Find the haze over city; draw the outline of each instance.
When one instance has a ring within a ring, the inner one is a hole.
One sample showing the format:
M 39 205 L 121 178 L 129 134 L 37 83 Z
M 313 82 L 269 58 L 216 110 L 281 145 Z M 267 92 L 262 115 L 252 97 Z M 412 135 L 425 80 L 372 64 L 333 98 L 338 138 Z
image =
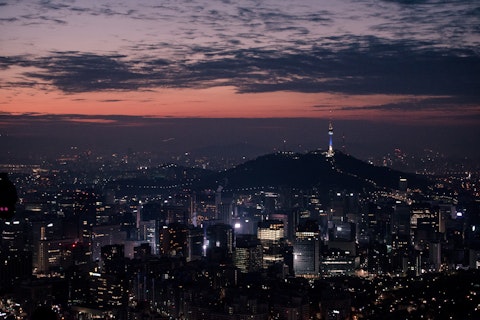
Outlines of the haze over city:
M 148 1 L 119 3 L 115 1 L 2 1 L 0 13 L 0 129 L 2 145 L 7 146 L 7 159 L 21 153 L 20 146 L 51 150 L 70 145 L 86 144 L 88 148 L 115 146 L 123 135 L 125 140 L 119 147 L 140 150 L 146 141 L 164 141 L 144 146 L 153 149 L 189 151 L 194 148 L 248 143 L 256 147 L 259 154 L 283 147 L 301 151 L 310 148 L 326 147 L 325 131 L 329 119 L 335 120 L 335 146 L 345 145 L 353 152 L 366 154 L 398 147 L 421 149 L 432 148 L 455 155 L 479 156 L 472 146 L 479 145 L 480 107 L 479 6 L 473 1 L 305 1 Z

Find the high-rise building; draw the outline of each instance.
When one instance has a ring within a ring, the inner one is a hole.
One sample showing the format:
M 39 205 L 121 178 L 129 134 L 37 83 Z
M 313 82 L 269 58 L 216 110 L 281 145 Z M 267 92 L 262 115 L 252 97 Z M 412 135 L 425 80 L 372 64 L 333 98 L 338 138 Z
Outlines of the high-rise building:
M 90 272 L 89 283 L 90 298 L 91 296 L 93 306 L 102 310 L 123 309 L 127 304 L 128 292 L 126 288 L 126 280 L 111 274 L 105 273 Z
M 320 269 L 319 265 L 320 259 L 320 245 L 318 224 L 310 221 L 304 225 L 300 225 L 297 230 L 293 248 L 293 257 L 294 255 L 293 265 L 295 276 L 300 277 L 315 278 L 319 276 Z
M 138 221 L 138 240 L 148 242 L 152 248 L 152 252 L 154 255 L 158 254 L 160 250 L 158 241 L 159 237 L 159 224 L 157 220 L 151 220 L 147 221 Z
M 266 220 L 258 223 L 258 228 L 257 233 L 258 239 L 264 243 L 275 242 L 279 242 L 284 236 L 284 225 L 283 221 L 279 220 Z
M 125 266 L 124 268 L 125 261 L 124 244 L 116 244 L 112 245 L 103 246 L 101 249 L 102 262 L 104 267 L 104 271 L 109 274 L 121 274 L 125 272 Z
M 38 258 L 37 267 L 37 272 L 42 273 L 47 273 L 52 270 L 58 269 L 65 266 L 73 263 L 71 253 L 69 250 L 74 242 L 76 241 L 73 239 L 51 240 L 43 239 L 39 241 L 39 245 L 37 257 Z
M 259 222 L 258 225 L 257 236 L 260 241 L 263 248 L 263 267 L 266 268 L 276 263 L 283 261 L 283 257 L 281 247 L 281 242 L 284 238 L 285 234 L 284 222 L 280 220 L 265 220 L 267 221 Z
M 234 244 L 234 229 L 229 225 L 221 223 L 208 226 L 206 230 L 206 237 L 207 243 L 205 244 L 207 252 L 207 257 L 214 260 L 219 260 L 230 259 L 232 256 Z
M 1 241 L 1 248 L 6 249 L 12 252 L 15 251 L 24 251 L 27 247 L 28 242 L 26 228 L 26 224 L 24 221 L 14 220 L 12 221 L 4 221 L 0 222 L 2 224 Z
M 45 221 L 36 221 L 32 222 L 31 227 L 32 251 L 33 268 L 39 268 L 38 263 L 43 259 L 48 259 L 45 254 L 46 246 L 45 248 L 45 241 L 50 240 L 61 239 L 62 231 L 62 225 L 61 221 L 57 220 L 51 220 L 49 219 Z M 42 240 L 44 243 L 41 244 Z M 45 265 L 42 266 L 45 267 Z
M 246 273 L 259 271 L 263 265 L 263 249 L 261 244 L 259 240 L 252 235 L 243 235 L 237 237 L 236 242 L 236 246 L 234 256 L 234 262 L 235 266 L 239 268 L 242 273 Z
M 327 243 L 329 249 L 336 249 L 344 251 L 346 255 L 351 256 L 356 256 L 357 252 L 356 247 L 356 224 L 349 222 L 336 222 L 331 230 L 331 234 Z
M 163 227 L 160 233 L 160 254 L 174 256 L 178 255 L 186 257 L 188 256 L 188 230 L 186 225 L 178 223 L 172 223 L 167 226 Z
M 407 179 L 402 177 L 400 177 L 399 182 L 398 190 L 401 192 L 405 192 L 407 191 L 408 183 Z
M 93 261 L 97 261 L 101 260 L 101 248 L 104 246 L 124 243 L 127 238 L 127 232 L 122 230 L 121 225 L 107 225 L 103 226 L 94 226 L 92 229 L 92 257 Z
M 335 249 L 331 249 L 324 254 L 322 256 L 320 265 L 321 269 L 321 274 L 325 276 L 351 275 L 353 275 L 355 270 L 356 264 L 355 258 L 346 252 L 342 250 Z
M 22 279 L 27 279 L 31 277 L 32 271 L 32 253 L 28 251 L 20 252 L 4 251 L 0 250 L 0 261 L 3 261 L 0 264 L 0 288 L 8 290 L 12 286 L 18 281 Z
M 414 246 L 418 249 L 423 250 L 424 248 L 428 248 L 428 243 L 432 242 L 437 240 L 440 229 L 440 223 L 441 219 L 440 214 L 438 207 L 433 207 L 427 203 L 422 204 L 420 203 L 412 205 L 411 209 L 410 224 L 410 233 L 412 238 L 412 242 Z
M 188 252 L 187 261 L 199 260 L 203 256 L 204 234 L 202 229 L 203 228 L 190 226 L 188 230 L 188 235 L 187 242 Z
M 406 251 L 410 244 L 410 208 L 406 205 L 399 204 L 395 206 L 392 219 L 392 242 L 393 248 L 397 251 Z

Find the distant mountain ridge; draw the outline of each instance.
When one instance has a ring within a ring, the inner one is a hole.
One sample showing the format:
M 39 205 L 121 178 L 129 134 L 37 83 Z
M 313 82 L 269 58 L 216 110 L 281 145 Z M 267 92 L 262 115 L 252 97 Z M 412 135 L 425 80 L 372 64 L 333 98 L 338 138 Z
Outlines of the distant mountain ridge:
M 180 188 L 190 188 L 197 191 L 208 190 L 216 190 L 220 185 L 225 192 L 232 192 L 254 190 L 269 190 L 283 188 L 309 189 L 314 188 L 326 191 L 333 190 L 346 190 L 353 191 L 398 189 L 400 178 L 407 178 L 408 187 L 424 190 L 431 185 L 426 177 L 394 170 L 387 167 L 378 167 L 338 151 L 332 157 L 328 157 L 320 150 L 304 153 L 280 152 L 263 155 L 224 171 L 218 172 L 197 168 L 191 168 L 173 164 L 150 168 L 140 171 L 133 171 L 121 174 L 107 184 L 105 188 L 114 190 L 119 194 L 156 194 L 170 191 Z
M 414 174 L 397 171 L 387 167 L 377 167 L 362 161 L 344 153 L 337 151 L 333 157 L 328 157 L 321 151 L 313 151 L 304 154 L 288 152 L 281 152 L 265 155 L 249 161 L 228 170 L 203 177 L 197 187 L 204 187 L 215 188 L 220 185 L 227 189 L 264 188 L 274 188 L 283 186 L 297 188 L 343 189 L 359 191 L 365 189 L 398 189 L 400 178 L 407 178 L 409 188 L 417 188 L 424 189 L 430 184 L 425 178 Z

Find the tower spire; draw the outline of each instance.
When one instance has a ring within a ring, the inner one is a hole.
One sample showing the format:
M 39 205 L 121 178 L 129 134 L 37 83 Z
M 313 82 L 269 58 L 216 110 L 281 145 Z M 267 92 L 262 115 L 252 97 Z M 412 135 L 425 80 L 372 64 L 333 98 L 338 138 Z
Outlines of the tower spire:
M 331 157 L 334 155 L 333 144 L 332 139 L 333 141 L 333 124 L 331 120 L 329 122 L 328 136 L 329 134 L 329 145 L 327 153 L 327 157 Z

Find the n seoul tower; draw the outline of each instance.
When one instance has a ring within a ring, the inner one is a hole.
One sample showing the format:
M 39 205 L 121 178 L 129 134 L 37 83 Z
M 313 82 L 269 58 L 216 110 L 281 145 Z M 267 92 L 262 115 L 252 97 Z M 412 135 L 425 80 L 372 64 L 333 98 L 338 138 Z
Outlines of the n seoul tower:
M 333 157 L 334 153 L 332 139 L 333 141 L 333 126 L 332 121 L 329 121 L 329 127 L 328 131 L 329 139 L 329 146 L 328 150 L 326 154 L 327 157 Z

